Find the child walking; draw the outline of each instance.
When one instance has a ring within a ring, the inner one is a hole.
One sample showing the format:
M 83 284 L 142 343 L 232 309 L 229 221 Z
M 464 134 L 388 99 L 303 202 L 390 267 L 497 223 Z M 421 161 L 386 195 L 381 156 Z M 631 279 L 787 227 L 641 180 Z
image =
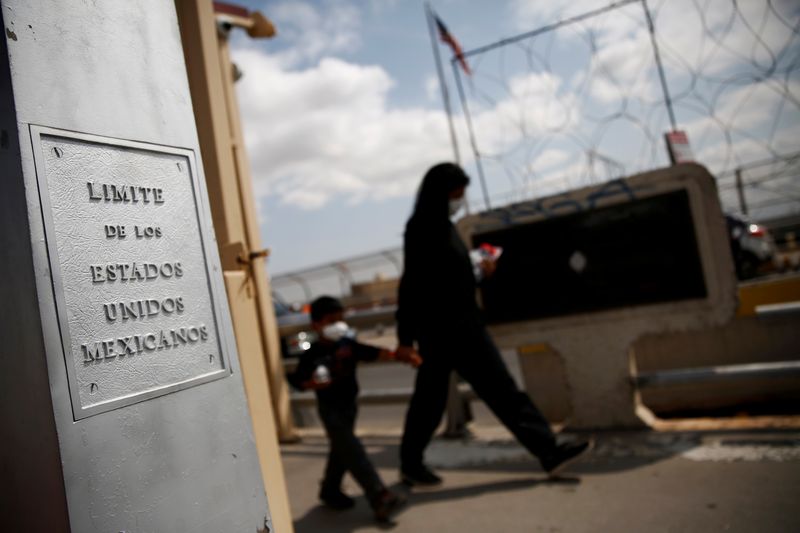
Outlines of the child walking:
M 347 323 L 343 320 L 343 305 L 335 298 L 324 296 L 313 301 L 310 310 L 312 326 L 319 339 L 301 356 L 296 370 L 289 378 L 290 384 L 301 390 L 314 390 L 316 394 L 318 411 L 330 443 L 329 454 L 319 493 L 320 499 L 329 507 L 339 510 L 349 509 L 355 505 L 354 500 L 342 491 L 341 485 L 345 472 L 349 472 L 362 488 L 377 520 L 384 523 L 405 502 L 405 498 L 387 489 L 368 457 L 363 445 L 354 432 L 359 388 L 356 376 L 357 362 L 396 359 L 416 367 L 423 362 L 416 352 L 405 353 L 398 359 L 393 352 L 356 342 Z

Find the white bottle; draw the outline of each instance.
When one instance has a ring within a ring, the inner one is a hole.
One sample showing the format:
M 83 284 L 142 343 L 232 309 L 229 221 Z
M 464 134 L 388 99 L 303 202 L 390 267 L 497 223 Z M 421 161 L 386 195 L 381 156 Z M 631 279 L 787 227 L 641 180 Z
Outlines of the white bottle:
M 329 369 L 325 365 L 319 364 L 315 369 L 312 376 L 314 381 L 319 384 L 325 384 L 330 382 L 331 378 Z

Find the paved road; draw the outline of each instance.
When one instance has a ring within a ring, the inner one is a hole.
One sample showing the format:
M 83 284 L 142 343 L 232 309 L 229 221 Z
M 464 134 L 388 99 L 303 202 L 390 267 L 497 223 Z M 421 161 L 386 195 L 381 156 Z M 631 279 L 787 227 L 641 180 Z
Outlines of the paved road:
M 535 461 L 513 440 L 481 402 L 473 402 L 473 438 L 465 441 L 434 440 L 426 459 L 444 475 L 446 484 L 437 490 L 410 494 L 410 502 L 389 528 L 398 533 L 498 532 L 714 532 L 800 532 L 800 417 L 783 418 L 777 423 L 751 423 L 712 421 L 673 425 L 659 431 L 598 434 L 595 452 L 560 482 L 548 481 Z M 312 408 L 304 411 L 307 424 L 302 443 L 281 447 L 296 533 L 379 531 L 362 496 L 354 510 L 336 513 L 320 506 L 317 500 L 318 485 L 328 447 Z M 405 405 L 362 406 L 358 426 L 370 454 L 387 484 L 396 486 L 399 436 Z M 362 365 L 358 371 L 362 389 L 412 387 L 414 371 L 398 364 Z M 362 340 L 392 347 L 394 338 L 390 330 L 382 336 L 363 334 Z M 514 353 L 505 354 L 511 373 L 520 378 Z M 348 477 L 345 487 L 350 494 L 360 495 L 360 488 Z
M 436 440 L 429 449 L 427 460 L 438 468 L 447 483 L 437 490 L 411 493 L 409 503 L 389 528 L 398 533 L 419 532 L 645 532 L 800 532 L 800 432 L 797 419 L 793 430 L 605 433 L 597 436 L 597 447 L 590 457 L 557 482 L 547 481 L 536 462 L 521 449 L 502 428 L 477 425 L 474 439 L 467 441 Z M 362 496 L 355 509 L 337 513 L 317 505 L 317 486 L 328 445 L 319 430 L 307 430 L 302 443 L 282 447 L 290 499 L 297 533 L 382 531 L 374 522 Z M 369 452 L 387 483 L 396 483 L 398 433 L 362 426 Z M 353 495 L 361 494 L 354 482 L 348 478 L 345 489 Z

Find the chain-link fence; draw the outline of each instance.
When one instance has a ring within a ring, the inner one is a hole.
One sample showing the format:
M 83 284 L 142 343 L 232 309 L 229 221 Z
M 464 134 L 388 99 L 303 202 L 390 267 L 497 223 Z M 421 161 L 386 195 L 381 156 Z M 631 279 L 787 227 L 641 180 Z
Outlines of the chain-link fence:
M 789 214 L 796 214 L 800 205 L 800 151 L 788 156 L 749 163 L 717 175 L 720 199 L 726 212 L 738 214 L 756 220 L 773 220 Z

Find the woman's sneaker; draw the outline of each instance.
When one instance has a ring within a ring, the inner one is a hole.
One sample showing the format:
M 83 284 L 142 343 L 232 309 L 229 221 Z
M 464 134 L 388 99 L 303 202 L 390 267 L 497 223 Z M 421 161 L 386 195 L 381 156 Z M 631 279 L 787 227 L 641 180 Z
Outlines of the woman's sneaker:
M 401 468 L 401 479 L 404 484 L 411 486 L 433 487 L 442 484 L 442 478 L 437 475 L 423 464 L 413 468 Z
M 355 506 L 355 500 L 344 493 L 339 489 L 329 489 L 321 488 L 319 495 L 320 500 L 328 507 L 335 510 L 347 510 Z
M 565 443 L 556 446 L 553 452 L 540 458 L 541 463 L 543 468 L 551 478 L 555 477 L 567 467 L 581 458 L 593 448 L 594 443 L 592 439 L 578 443 Z

